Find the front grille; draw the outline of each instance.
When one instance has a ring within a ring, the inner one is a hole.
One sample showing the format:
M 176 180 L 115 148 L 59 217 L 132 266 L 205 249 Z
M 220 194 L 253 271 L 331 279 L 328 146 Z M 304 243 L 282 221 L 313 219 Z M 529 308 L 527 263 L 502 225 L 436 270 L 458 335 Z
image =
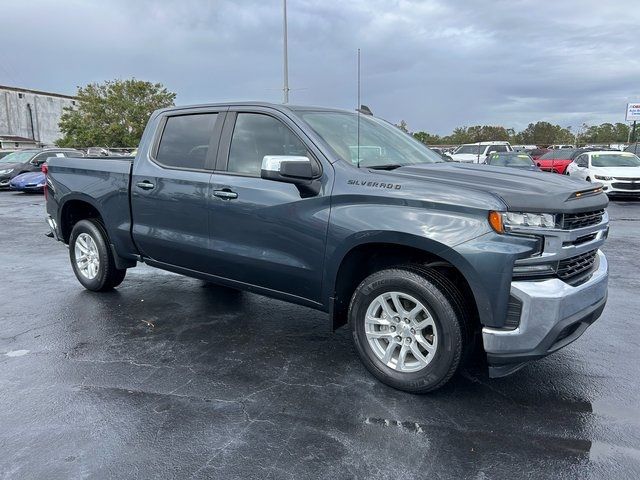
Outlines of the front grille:
M 566 230 L 571 230 L 599 224 L 602 220 L 604 213 L 604 208 L 599 210 L 579 213 L 569 213 L 563 215 L 562 228 Z
M 564 281 L 568 282 L 592 270 L 595 264 L 597 252 L 597 250 L 592 250 L 592 251 L 563 260 L 559 262 L 557 272 L 558 277 Z
M 640 190 L 640 183 L 614 183 L 616 182 L 612 183 L 612 187 L 615 188 L 629 190 Z
M 624 178 L 620 177 L 614 177 L 614 180 L 626 182 L 635 181 L 640 182 L 640 178 L 634 178 L 628 177 Z

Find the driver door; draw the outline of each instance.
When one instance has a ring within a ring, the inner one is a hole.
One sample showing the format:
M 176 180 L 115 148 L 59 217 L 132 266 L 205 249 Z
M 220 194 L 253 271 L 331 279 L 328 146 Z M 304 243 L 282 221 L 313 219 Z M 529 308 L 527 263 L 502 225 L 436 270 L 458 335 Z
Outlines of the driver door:
M 212 177 L 212 192 L 209 216 L 214 274 L 251 285 L 320 303 L 323 266 L 330 207 L 330 190 L 332 183 L 333 169 L 295 124 L 278 112 L 265 108 L 246 109 L 239 107 L 229 111 L 224 126 L 217 167 Z M 320 188 L 317 194 L 307 195 L 292 184 L 261 178 L 261 165 L 265 155 L 306 155 L 318 169 Z

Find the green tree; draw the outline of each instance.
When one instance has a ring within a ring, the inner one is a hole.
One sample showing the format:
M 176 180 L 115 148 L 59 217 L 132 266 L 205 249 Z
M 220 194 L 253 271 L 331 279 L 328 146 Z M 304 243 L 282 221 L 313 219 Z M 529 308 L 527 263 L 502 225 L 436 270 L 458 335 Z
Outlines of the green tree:
M 400 123 L 395 125 L 397 127 L 401 130 L 406 133 L 409 133 L 407 122 L 405 120 L 401 120 Z
M 426 145 L 438 145 L 443 143 L 443 138 L 436 134 L 431 134 L 427 132 L 422 131 L 413 133 L 414 138 L 420 141 Z
M 622 143 L 627 141 L 629 132 L 629 126 L 619 122 L 615 124 L 605 123 L 599 125 L 589 126 L 584 126 L 583 131 L 579 138 L 580 143 L 592 143 L 599 144 Z
M 63 136 L 55 144 L 61 147 L 72 147 L 76 148 L 94 146 L 117 147 L 136 147 L 139 142 L 150 115 L 157 109 L 173 105 L 176 94 L 168 91 L 163 85 L 134 79 L 107 81 L 101 84 L 93 83 L 77 89 L 78 108 L 65 108 L 59 126 Z
M 546 145 L 550 145 L 558 143 L 573 143 L 574 137 L 570 129 L 562 127 L 558 125 L 554 125 L 548 122 L 540 121 L 535 123 L 536 124 L 531 123 L 522 131 L 515 135 L 515 139 L 518 143 L 525 144 Z

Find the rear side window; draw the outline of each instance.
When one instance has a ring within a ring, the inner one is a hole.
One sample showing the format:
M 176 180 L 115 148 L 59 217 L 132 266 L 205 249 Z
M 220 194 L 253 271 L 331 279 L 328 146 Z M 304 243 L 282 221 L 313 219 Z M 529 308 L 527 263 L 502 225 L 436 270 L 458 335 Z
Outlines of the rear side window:
M 205 168 L 209 147 L 217 118 L 217 113 L 206 113 L 168 117 L 160 142 L 156 156 L 156 161 L 165 166 L 179 168 L 201 170 Z
M 229 155 L 227 171 L 247 175 L 260 176 L 263 157 L 267 155 L 283 155 L 304 156 L 308 154 L 305 146 L 291 131 L 288 127 L 278 120 L 267 115 L 250 113 L 239 113 L 234 128 Z

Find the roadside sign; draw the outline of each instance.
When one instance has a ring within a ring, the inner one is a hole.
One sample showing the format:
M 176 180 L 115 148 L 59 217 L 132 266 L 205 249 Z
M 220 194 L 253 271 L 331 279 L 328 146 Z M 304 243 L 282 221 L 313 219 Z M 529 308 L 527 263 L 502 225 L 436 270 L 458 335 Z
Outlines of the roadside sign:
M 640 121 L 640 102 L 636 103 L 628 103 L 627 106 L 625 121 Z

